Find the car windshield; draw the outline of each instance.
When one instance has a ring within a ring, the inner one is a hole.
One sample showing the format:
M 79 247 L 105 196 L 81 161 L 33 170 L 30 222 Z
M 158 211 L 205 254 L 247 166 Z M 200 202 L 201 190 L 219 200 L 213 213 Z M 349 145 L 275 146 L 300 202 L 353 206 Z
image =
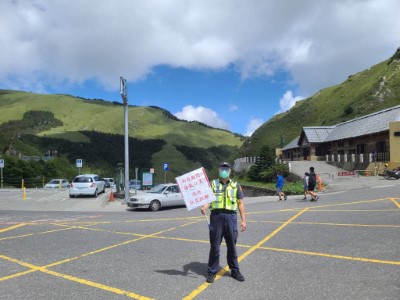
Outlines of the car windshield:
M 158 193 L 160 194 L 168 187 L 163 185 L 158 185 L 156 186 L 155 186 L 149 190 L 149 193 Z
M 90 177 L 77 177 L 74 179 L 74 183 L 80 183 L 93 182 L 92 178 Z
M 52 180 L 51 179 L 50 184 L 59 184 L 59 180 Z

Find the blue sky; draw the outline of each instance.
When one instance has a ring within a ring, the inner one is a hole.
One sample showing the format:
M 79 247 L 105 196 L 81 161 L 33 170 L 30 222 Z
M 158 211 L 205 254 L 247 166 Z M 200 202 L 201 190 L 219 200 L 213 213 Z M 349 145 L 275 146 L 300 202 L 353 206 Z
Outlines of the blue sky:
M 400 29 L 400 0 L 305 0 L 301 1 L 269 0 L 177 0 L 173 1 L 153 0 L 86 1 L 28 0 L 24 1 L 2 0 L 0 6 L 0 89 L 11 89 L 45 93 L 58 93 L 120 102 L 119 79 L 121 75 L 127 79 L 129 105 L 158 106 L 166 109 L 181 119 L 194 120 L 249 136 L 261 125 L 277 113 L 287 111 L 299 100 L 309 96 L 328 86 L 342 82 L 350 75 L 363 70 L 390 57 L 400 45 L 399 35 Z

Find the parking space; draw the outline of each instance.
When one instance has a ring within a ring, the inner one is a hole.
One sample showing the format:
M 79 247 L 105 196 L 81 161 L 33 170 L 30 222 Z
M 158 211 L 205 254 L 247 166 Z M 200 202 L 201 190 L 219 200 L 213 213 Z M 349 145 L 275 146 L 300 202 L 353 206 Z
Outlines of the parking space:
M 19 211 L 0 211 L 0 283 L 2 299 L 22 299 L 33 297 L 44 299 L 64 298 L 73 299 L 120 299 L 124 298 L 145 299 L 223 299 L 227 298 L 268 299 L 398 299 L 400 288 L 400 254 L 399 250 L 400 230 L 400 199 L 395 197 L 381 198 L 378 191 L 370 190 L 361 197 L 360 191 L 354 192 L 349 191 L 346 195 L 326 195 L 317 203 L 300 201 L 296 198 L 283 202 L 261 201 L 250 201 L 246 204 L 248 231 L 239 234 L 238 252 L 241 269 L 247 280 L 241 283 L 231 278 L 227 269 L 225 256 L 226 248 L 222 244 L 221 255 L 221 269 L 212 285 L 205 282 L 209 246 L 207 225 L 204 217 L 196 210 L 188 212 L 185 208 L 168 209 L 157 212 L 120 210 L 106 213 L 61 211 L 57 212 Z M 396 196 L 397 190 L 393 189 L 392 194 Z

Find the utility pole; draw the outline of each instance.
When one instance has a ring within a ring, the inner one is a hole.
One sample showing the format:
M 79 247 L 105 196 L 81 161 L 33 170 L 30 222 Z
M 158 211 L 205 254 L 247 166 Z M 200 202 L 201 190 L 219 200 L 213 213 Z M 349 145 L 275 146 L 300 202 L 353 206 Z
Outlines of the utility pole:
M 125 204 L 128 202 L 129 198 L 129 146 L 128 125 L 128 101 L 127 97 L 126 80 L 121 75 L 120 80 L 120 93 L 123 101 L 124 109 L 124 133 L 125 155 L 125 171 L 124 186 Z

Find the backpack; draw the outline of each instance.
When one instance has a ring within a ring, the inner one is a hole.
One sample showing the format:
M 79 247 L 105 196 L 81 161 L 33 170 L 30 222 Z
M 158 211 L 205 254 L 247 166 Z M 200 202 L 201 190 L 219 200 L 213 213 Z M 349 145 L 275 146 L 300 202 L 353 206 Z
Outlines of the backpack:
M 315 185 L 316 183 L 316 177 L 315 173 L 310 173 L 309 178 L 309 185 Z

